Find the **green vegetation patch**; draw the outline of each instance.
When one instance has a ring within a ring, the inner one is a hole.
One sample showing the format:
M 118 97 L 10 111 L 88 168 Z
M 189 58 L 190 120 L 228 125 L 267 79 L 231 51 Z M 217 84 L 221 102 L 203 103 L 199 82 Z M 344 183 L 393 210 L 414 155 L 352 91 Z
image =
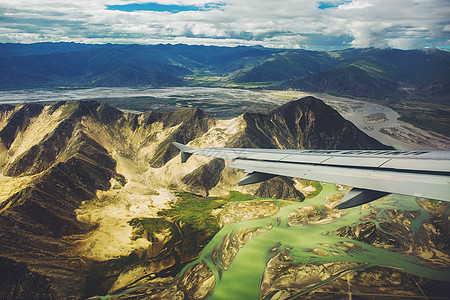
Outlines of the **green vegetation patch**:
M 164 218 L 134 218 L 128 222 L 133 228 L 133 235 L 132 239 L 134 240 L 147 236 L 148 239 L 156 233 L 165 230 L 170 229 L 172 233 L 176 233 L 177 231 L 173 223 Z
M 159 218 L 135 218 L 128 222 L 133 228 L 133 239 L 146 238 L 150 240 L 155 233 L 165 230 L 170 229 L 173 234 L 177 235 L 177 227 L 180 229 L 185 239 L 190 238 L 195 238 L 200 235 L 208 238 L 214 236 L 220 229 L 219 221 L 214 211 L 223 208 L 229 203 L 239 201 L 249 201 L 259 199 L 254 197 L 249 194 L 245 194 L 235 191 L 230 191 L 229 195 L 224 197 L 202 197 L 185 192 L 177 193 L 177 201 L 171 203 L 170 208 L 161 210 L 158 214 Z
M 295 201 L 286 200 L 280 199 L 276 199 L 266 198 L 256 197 L 249 194 L 244 194 L 240 192 L 236 191 L 230 191 L 229 195 L 221 198 L 219 199 L 224 199 L 229 201 L 232 202 L 244 202 L 249 201 L 266 200 L 270 200 L 274 202 L 279 208 L 293 204 Z
M 187 227 L 196 232 L 201 231 L 209 235 L 215 235 L 220 229 L 219 223 L 216 217 L 212 214 L 213 210 L 223 207 L 228 201 L 223 199 L 203 197 L 190 194 L 190 193 L 183 192 L 177 194 L 178 200 L 174 203 L 172 203 L 170 208 L 162 210 L 158 214 L 175 221 L 179 223 L 182 228 L 186 228 Z
M 247 201 L 254 200 L 257 199 L 253 196 L 249 194 L 244 194 L 237 191 L 230 191 L 229 195 L 223 198 L 229 201 Z

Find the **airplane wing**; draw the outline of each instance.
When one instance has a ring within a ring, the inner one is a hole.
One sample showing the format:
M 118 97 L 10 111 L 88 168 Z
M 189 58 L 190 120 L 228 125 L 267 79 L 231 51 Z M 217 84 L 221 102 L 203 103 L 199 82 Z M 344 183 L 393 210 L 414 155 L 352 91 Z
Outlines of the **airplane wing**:
M 370 202 L 391 193 L 408 195 L 446 201 L 450 201 L 450 151 L 426 151 L 368 150 L 295 150 L 273 149 L 227 148 L 206 148 L 198 149 L 174 142 L 175 146 L 181 150 L 181 158 L 184 163 L 192 154 L 212 157 L 233 160 L 228 166 L 242 170 L 248 174 L 237 184 L 242 185 L 260 182 L 276 176 L 286 176 L 306 179 L 354 187 L 340 202 L 337 207 L 341 209 L 355 206 Z

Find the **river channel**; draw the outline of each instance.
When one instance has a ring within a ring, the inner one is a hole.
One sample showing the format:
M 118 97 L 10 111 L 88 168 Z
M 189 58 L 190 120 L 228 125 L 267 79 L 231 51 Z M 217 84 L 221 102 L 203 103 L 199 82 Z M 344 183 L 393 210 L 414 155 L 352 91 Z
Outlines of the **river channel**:
M 275 254 L 271 254 L 271 249 L 278 247 L 278 252 L 289 248 L 289 255 L 294 258 L 294 263 L 356 262 L 367 264 L 367 266 L 387 266 L 399 269 L 411 274 L 438 280 L 450 280 L 450 270 L 443 271 L 427 267 L 419 263 L 419 259 L 374 247 L 370 245 L 346 238 L 332 235 L 324 235 L 323 233 L 336 230 L 341 227 L 349 225 L 370 212 L 370 209 L 362 213 L 360 207 L 347 209 L 345 215 L 328 224 L 312 225 L 294 227 L 288 226 L 288 214 L 293 211 L 306 206 L 319 205 L 323 203 L 326 197 L 340 192 L 331 184 L 325 184 L 322 192 L 314 198 L 284 207 L 275 215 L 271 217 L 235 223 L 224 226 L 221 230 L 204 249 L 198 259 L 185 267 L 184 270 L 197 263 L 202 262 L 206 263 L 213 272 L 216 279 L 216 284 L 213 292 L 208 299 L 258 299 L 261 277 L 268 261 Z M 235 232 L 240 229 L 245 228 L 267 227 L 272 225 L 271 229 L 253 238 L 239 250 L 228 270 L 224 269 L 212 259 L 214 252 L 219 250 L 223 240 L 230 231 Z M 428 213 L 417 204 L 414 197 L 392 195 L 383 199 L 372 202 L 375 207 L 382 209 L 399 209 L 407 211 L 420 211 L 420 215 L 414 219 L 412 226 L 413 230 L 421 227 L 422 221 L 428 217 Z M 352 243 L 363 248 L 364 251 L 346 253 L 337 246 L 345 242 Z M 314 253 L 310 249 L 320 249 L 329 254 L 325 256 Z

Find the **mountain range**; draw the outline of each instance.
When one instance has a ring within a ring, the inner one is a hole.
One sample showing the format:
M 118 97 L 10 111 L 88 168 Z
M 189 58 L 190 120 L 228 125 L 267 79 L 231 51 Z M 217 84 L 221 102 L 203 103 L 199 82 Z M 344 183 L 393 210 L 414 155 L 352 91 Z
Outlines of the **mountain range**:
M 250 147 L 292 149 L 391 149 L 361 131 L 332 108 L 315 97 L 307 97 L 284 104 L 266 114 L 246 113 L 232 119 L 217 119 L 197 108 L 160 112 L 127 113 L 102 102 L 90 101 L 63 101 L 46 104 L 25 103 L 17 105 L 0 104 L 0 274 L 0 299 L 82 299 L 112 293 L 122 299 L 204 299 L 212 292 L 240 249 L 254 237 L 281 225 L 281 215 L 266 227 L 235 228 L 218 243 L 220 248 L 206 254 L 215 266 L 195 262 L 220 230 L 226 225 L 276 216 L 282 208 L 314 197 L 331 186 L 299 179 L 277 177 L 264 182 L 243 187 L 236 186 L 244 173 L 226 167 L 224 160 L 193 157 L 185 164 L 180 163 L 179 151 L 170 143 L 175 141 L 194 147 Z M 204 84 L 232 86 L 300 90 L 394 101 L 410 113 L 399 98 L 421 104 L 410 117 L 436 115 L 432 109 L 438 109 L 447 124 L 450 69 L 450 53 L 438 50 L 352 49 L 330 52 L 242 47 L 227 47 L 175 45 L 90 45 L 70 43 L 41 43 L 37 44 L 0 44 L 0 89 L 8 90 L 28 88 L 125 86 L 166 87 Z M 340 240 L 336 244 L 322 243 L 305 250 L 309 262 L 298 262 L 282 239 L 267 252 L 259 287 L 260 298 L 318 297 L 383 294 L 415 297 L 448 295 L 448 279 L 413 275 L 384 263 L 354 263 L 354 259 L 368 251 L 361 245 L 391 252 L 428 269 L 431 273 L 448 270 L 450 245 L 447 234 L 450 229 L 447 206 L 429 200 L 390 204 L 386 201 L 346 213 L 334 208 L 343 195 L 340 191 L 311 205 L 294 210 L 285 217 L 290 228 L 333 223 L 340 224 L 332 231 L 319 233 L 319 237 L 332 236 Z M 351 223 L 342 220 L 347 214 Z
M 236 188 L 241 172 L 226 169 L 222 160 L 193 160 L 185 165 L 181 164 L 177 149 L 171 145 L 172 141 L 199 146 L 218 145 L 248 147 L 344 149 L 389 149 L 362 132 L 319 99 L 308 97 L 285 105 L 266 115 L 246 113 L 232 120 L 217 120 L 198 108 L 159 113 L 149 111 L 138 115 L 122 112 L 104 103 L 92 101 L 72 101 L 43 105 L 36 104 L 0 105 L 0 167 L 2 182 L 0 212 L 0 269 L 4 275 L 0 283 L 0 298 L 5 299 L 49 299 L 82 298 L 108 292 L 117 281 L 121 273 L 128 269 L 128 265 L 117 257 L 129 257 L 129 265 L 158 263 L 152 269 L 154 273 L 173 272 L 180 266 L 197 257 L 201 249 L 212 237 L 209 231 L 194 229 L 204 222 L 186 220 L 181 228 L 181 237 L 173 233 L 159 233 L 152 236 L 150 232 L 133 242 L 125 229 L 140 225 L 140 219 L 131 222 L 133 213 L 139 206 L 164 193 L 189 192 L 196 195 L 228 194 L 231 185 Z M 287 178 L 275 178 L 241 191 L 257 197 L 282 198 L 301 202 L 305 197 L 298 189 L 299 183 Z M 148 248 L 145 255 L 139 252 L 149 240 L 156 245 L 159 239 L 164 247 Z M 173 219 L 159 217 L 151 222 L 164 222 L 166 228 L 177 225 Z M 215 216 L 201 209 L 202 220 L 216 220 Z M 99 239 L 97 234 L 110 229 L 109 234 Z M 139 217 L 149 217 L 152 213 L 146 210 Z M 100 217 L 94 217 L 98 209 Z
M 320 92 L 359 97 L 416 99 L 446 104 L 450 91 L 450 53 L 436 49 L 432 50 L 362 49 L 352 49 L 329 52 L 262 48 L 258 46 L 254 47 L 230 47 L 175 45 L 112 45 L 93 45 L 69 43 L 39 43 L 37 44 L 0 44 L 0 89 L 70 86 L 74 87 L 121 86 L 181 86 L 196 83 L 195 78 L 205 77 L 220 78 L 212 84 L 234 84 L 246 86 L 250 83 L 256 83 L 262 86 L 277 89 L 296 89 L 314 92 Z M 195 81 L 185 79 L 189 77 Z

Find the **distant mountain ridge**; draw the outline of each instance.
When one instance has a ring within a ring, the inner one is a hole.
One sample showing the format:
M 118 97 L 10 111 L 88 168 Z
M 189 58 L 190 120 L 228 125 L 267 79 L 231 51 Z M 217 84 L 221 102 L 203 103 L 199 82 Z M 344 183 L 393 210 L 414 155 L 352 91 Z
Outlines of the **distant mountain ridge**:
M 88 50 L 71 52 L 55 53 L 40 55 L 7 57 L 0 59 L 0 63 L 5 71 L 0 74 L 2 86 L 19 88 L 24 87 L 61 86 L 79 86 L 83 87 L 92 86 L 137 86 L 141 85 L 150 86 L 171 86 L 183 84 L 179 76 L 190 74 L 189 70 L 180 67 L 159 62 L 150 55 L 136 51 L 128 51 L 124 48 L 115 49 L 105 48 L 86 49 Z
M 90 45 L 67 43 L 44 43 L 31 45 L 17 44 L 0 44 L 0 89 L 15 89 L 39 87 L 68 86 L 78 87 L 145 86 L 155 87 L 170 86 L 184 86 L 183 77 L 195 71 L 210 72 L 222 74 L 253 65 L 268 58 L 274 50 L 261 48 L 241 47 L 234 48 L 178 45 L 153 45 L 149 46 L 137 45 Z
M 441 51 L 425 51 L 412 50 L 406 51 L 391 49 L 380 50 L 376 49 L 369 49 L 350 59 L 346 58 L 334 68 L 323 72 L 318 72 L 282 83 L 282 86 L 308 91 L 332 93 L 372 98 L 400 97 L 405 98 L 425 98 L 434 96 L 448 98 L 450 94 L 450 53 Z
M 263 83 L 270 88 L 279 89 L 295 89 L 314 92 L 322 92 L 360 97 L 417 99 L 445 103 L 450 94 L 450 52 L 436 50 L 361 49 L 351 49 L 329 52 L 310 51 L 293 49 L 274 49 L 259 47 L 224 47 L 176 44 L 142 45 L 95 45 L 68 43 L 40 43 L 38 44 L 0 44 L 0 89 L 17 89 L 35 87 L 70 86 L 76 87 L 147 86 L 154 87 L 195 85 L 197 82 L 185 81 L 186 76 L 204 76 L 218 77 L 226 83 L 236 84 Z

